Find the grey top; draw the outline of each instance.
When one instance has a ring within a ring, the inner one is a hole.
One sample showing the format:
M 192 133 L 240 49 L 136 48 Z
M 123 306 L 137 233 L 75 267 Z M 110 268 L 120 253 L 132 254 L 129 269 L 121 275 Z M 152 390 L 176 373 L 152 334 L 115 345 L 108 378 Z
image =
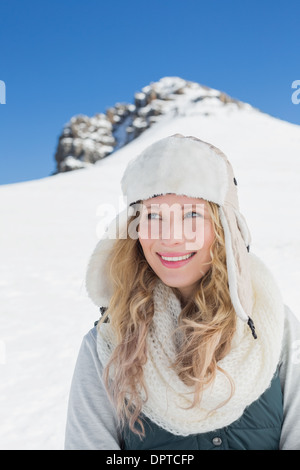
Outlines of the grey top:
M 66 426 L 65 445 L 65 450 L 120 450 L 121 436 L 118 427 L 115 409 L 110 401 L 103 383 L 102 375 L 103 367 L 98 357 L 96 344 L 97 340 L 97 331 L 95 326 L 84 336 L 75 368 L 70 392 Z M 300 322 L 286 306 L 285 311 L 285 322 L 284 335 L 279 370 L 281 384 L 284 400 L 283 404 L 284 410 L 284 418 L 281 435 L 280 450 L 300 450 L 300 395 L 299 391 L 300 379 Z

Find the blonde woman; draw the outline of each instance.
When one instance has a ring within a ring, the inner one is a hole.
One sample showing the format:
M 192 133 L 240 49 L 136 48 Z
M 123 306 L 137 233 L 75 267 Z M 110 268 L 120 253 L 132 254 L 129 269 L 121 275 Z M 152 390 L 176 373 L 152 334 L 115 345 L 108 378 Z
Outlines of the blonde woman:
M 300 344 L 300 330 L 298 321 L 283 303 L 279 290 L 270 272 L 259 259 L 250 252 L 250 236 L 247 225 L 238 207 L 237 184 L 230 162 L 220 150 L 196 138 L 176 135 L 158 141 L 129 163 L 122 179 L 122 189 L 128 206 L 112 223 L 97 245 L 88 264 L 86 282 L 87 290 L 94 303 L 100 307 L 103 316 L 84 338 L 75 369 L 70 393 L 65 444 L 65 449 L 134 450 L 257 450 L 300 449 L 300 396 L 298 392 L 300 373 L 295 347 Z

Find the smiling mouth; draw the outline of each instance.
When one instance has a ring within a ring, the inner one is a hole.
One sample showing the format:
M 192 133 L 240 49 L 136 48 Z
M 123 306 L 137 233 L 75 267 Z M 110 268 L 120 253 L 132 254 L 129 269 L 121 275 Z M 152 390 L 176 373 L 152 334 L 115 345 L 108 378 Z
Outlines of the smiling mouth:
M 179 256 L 166 256 L 158 253 L 158 254 L 163 260 L 173 262 L 181 261 L 186 260 L 190 258 L 196 254 L 196 252 L 192 252 L 185 255 Z
M 174 256 L 175 254 L 176 253 L 172 253 L 173 256 L 171 256 L 167 253 L 162 254 L 158 253 L 157 254 L 163 266 L 167 268 L 178 268 L 182 267 L 190 262 L 191 258 L 197 253 L 195 252 L 190 252 L 192 253 L 183 254 L 179 254 L 178 252 L 178 256 Z

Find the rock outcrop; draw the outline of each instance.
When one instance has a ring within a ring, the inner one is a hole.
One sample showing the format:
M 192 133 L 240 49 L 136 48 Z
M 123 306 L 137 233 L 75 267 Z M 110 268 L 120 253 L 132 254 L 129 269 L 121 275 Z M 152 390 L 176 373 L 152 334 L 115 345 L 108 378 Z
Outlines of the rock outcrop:
M 174 116 L 185 114 L 185 108 L 190 110 L 192 102 L 199 111 L 199 103 L 202 102 L 203 113 L 208 114 L 207 110 L 204 104 L 208 100 L 215 100 L 215 105 L 226 105 L 230 102 L 242 107 L 242 103 L 217 90 L 212 89 L 205 86 L 176 77 L 164 77 L 160 81 L 151 83 L 135 94 L 133 104 L 119 103 L 107 109 L 105 114 L 99 113 L 92 117 L 81 115 L 74 116 L 64 127 L 59 139 L 55 155 L 57 168 L 55 173 L 64 172 L 86 167 L 109 155 L 137 137 L 148 128 L 159 121 L 164 116 L 170 113 Z

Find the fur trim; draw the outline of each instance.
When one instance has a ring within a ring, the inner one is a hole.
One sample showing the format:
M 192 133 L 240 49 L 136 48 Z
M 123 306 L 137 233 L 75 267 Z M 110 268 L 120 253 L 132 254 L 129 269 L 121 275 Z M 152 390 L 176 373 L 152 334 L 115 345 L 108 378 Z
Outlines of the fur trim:
M 113 292 L 113 288 L 112 283 L 109 277 L 109 273 L 107 267 L 107 261 L 109 256 L 113 249 L 116 238 L 122 238 L 126 237 L 128 211 L 126 209 L 119 213 L 117 217 L 110 222 L 105 233 L 97 244 L 90 258 L 87 269 L 85 282 L 87 292 L 92 301 L 98 306 L 107 307 Z

